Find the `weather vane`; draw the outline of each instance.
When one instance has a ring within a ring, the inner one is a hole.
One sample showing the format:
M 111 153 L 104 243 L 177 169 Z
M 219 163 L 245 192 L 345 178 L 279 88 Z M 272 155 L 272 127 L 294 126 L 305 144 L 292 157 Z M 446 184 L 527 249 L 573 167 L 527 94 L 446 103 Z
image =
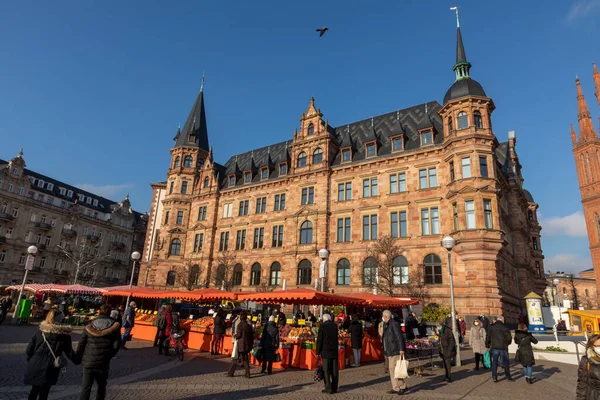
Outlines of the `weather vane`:
M 459 18 L 459 13 L 458 6 L 454 6 L 449 9 L 455 11 L 456 15 L 457 24 L 457 28 L 460 27 Z

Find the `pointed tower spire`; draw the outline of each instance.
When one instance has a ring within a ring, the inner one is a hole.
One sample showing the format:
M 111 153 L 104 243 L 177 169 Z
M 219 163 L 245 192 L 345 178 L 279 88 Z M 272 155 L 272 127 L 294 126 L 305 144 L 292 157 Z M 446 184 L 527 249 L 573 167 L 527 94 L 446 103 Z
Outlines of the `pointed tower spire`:
M 570 123 L 571 131 L 571 137 L 573 146 L 575 146 L 577 143 L 577 136 L 572 123 L 571 125 Z
M 578 112 L 578 117 L 580 132 L 580 140 L 586 140 L 598 138 L 597 134 L 596 134 L 588 107 L 581 87 L 579 78 L 577 76 L 576 81 L 577 94 Z
M 595 90 L 595 95 L 597 98 L 599 108 L 600 106 L 600 74 L 596 65 L 596 63 L 593 63 L 593 67 L 594 71 L 593 73 L 593 77 L 595 84 L 596 92 Z
M 454 6 L 449 9 L 456 11 L 457 29 L 456 59 L 456 63 L 453 68 L 456 74 L 456 79 L 457 81 L 461 79 L 470 78 L 469 73 L 471 65 L 467 60 L 466 53 L 465 51 L 460 27 L 458 6 Z
M 177 138 L 175 147 L 186 146 L 196 147 L 209 152 L 209 145 L 205 109 L 203 96 L 204 78 L 203 76 L 200 90 L 196 100 L 187 118 L 183 128 Z

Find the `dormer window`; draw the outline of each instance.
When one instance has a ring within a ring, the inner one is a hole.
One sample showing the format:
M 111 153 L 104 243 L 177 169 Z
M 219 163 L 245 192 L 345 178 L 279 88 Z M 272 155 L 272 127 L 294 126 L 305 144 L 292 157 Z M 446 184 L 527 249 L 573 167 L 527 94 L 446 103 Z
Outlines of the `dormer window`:
M 204 180 L 203 186 L 204 188 L 208 188 L 210 185 L 210 181 L 209 177 L 206 177 Z
M 48 183 L 47 186 L 47 190 L 52 191 L 54 187 L 54 184 L 50 183 Z
M 306 166 L 307 161 L 306 158 L 306 153 L 304 152 L 300 152 L 299 156 L 298 154 L 297 167 L 302 167 Z
M 173 169 L 174 168 L 178 168 L 180 165 L 180 158 L 181 157 L 177 156 L 174 161 Z
M 404 136 L 400 135 L 391 138 L 392 144 L 392 151 L 400 151 L 404 149 L 404 144 L 403 137 Z
M 88 204 L 92 204 L 92 199 L 91 197 L 87 197 L 86 199 L 86 203 Z
M 84 202 L 85 200 L 85 196 L 81 194 L 78 194 L 78 199 L 80 202 Z
M 18 169 L 15 167 L 13 167 L 11 172 L 12 172 L 13 175 L 18 175 Z
M 246 183 L 250 183 L 252 180 L 252 172 L 249 171 L 244 173 L 244 182 Z
M 280 176 L 287 175 L 287 164 L 285 163 L 283 163 L 279 165 L 279 174 Z
M 198 165 L 198 167 L 202 167 L 204 163 L 204 159 L 200 157 L 198 157 L 197 167 Z
M 65 194 L 66 196 L 66 188 L 64 188 L 60 187 L 59 190 L 60 195 L 64 196 Z
M 229 175 L 229 179 L 228 186 L 231 187 L 235 186 L 236 180 L 236 179 L 235 175 L 231 175 L 230 177 Z
M 99 204 L 97 199 L 94 199 L 93 201 L 93 205 L 97 207 L 98 205 Z
M 268 179 L 269 175 L 269 169 L 267 168 L 263 168 L 261 171 L 261 180 Z
M 313 153 L 313 159 L 312 163 L 315 164 L 319 164 L 322 162 L 323 158 L 323 152 L 321 148 L 317 148 Z
M 342 162 L 347 162 L 351 161 L 352 157 L 352 154 L 351 149 L 347 148 L 342 150 Z
M 433 133 L 431 130 L 428 130 L 421 132 L 420 136 L 421 138 L 421 143 L 422 147 L 424 145 L 433 144 Z
M 474 125 L 476 128 L 483 128 L 482 117 L 481 113 L 478 111 L 474 111 L 473 115 L 473 119 Z
M 67 193 L 67 197 L 72 198 L 73 194 L 73 191 L 72 190 L 68 190 Z
M 314 124 L 312 123 L 310 123 L 307 130 L 307 135 L 309 136 L 314 134 Z
M 194 133 L 190 133 L 188 138 L 188 142 L 190 142 L 195 143 L 196 141 L 196 135 Z
M 468 128 L 468 117 L 466 112 L 463 111 L 458 114 L 458 128 L 459 130 Z
M 188 155 L 184 157 L 184 168 L 192 168 L 193 164 L 193 157 L 189 155 Z
M 43 180 L 38 180 L 37 185 L 39 187 L 43 188 L 45 183 Z
M 366 157 L 372 157 L 377 155 L 377 150 L 376 145 L 373 141 L 373 143 L 369 143 L 365 145 L 366 149 Z

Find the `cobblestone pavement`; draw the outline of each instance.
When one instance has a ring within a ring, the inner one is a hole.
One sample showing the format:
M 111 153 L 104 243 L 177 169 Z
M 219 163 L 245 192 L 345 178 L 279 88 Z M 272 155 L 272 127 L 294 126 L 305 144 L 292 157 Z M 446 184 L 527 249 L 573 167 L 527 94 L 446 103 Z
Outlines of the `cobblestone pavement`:
M 181 399 L 282 399 L 366 399 L 370 400 L 400 398 L 386 393 L 391 387 L 389 376 L 383 374 L 382 363 L 372 363 L 359 367 L 340 371 L 340 389 L 337 395 L 322 394 L 323 384 L 312 382 L 313 372 L 294 369 L 274 373 L 269 376 L 261 376 L 259 367 L 253 367 L 251 380 L 244 378 L 240 369 L 234 378 L 228 378 L 224 375 L 229 366 L 229 357 L 213 357 L 205 353 L 189 350 L 183 363 L 173 357 L 158 356 L 157 351 L 144 341 L 132 341 L 129 351 L 121 351 L 111 365 L 107 399 L 144 399 L 161 400 Z M 577 368 L 571 365 L 541 361 L 534 368 L 535 384 L 527 385 L 522 375 L 522 371 L 513 364 L 512 373 L 517 382 L 502 381 L 493 384 L 489 371 L 473 371 L 473 357 L 470 351 L 466 350 L 462 352 L 465 366 L 453 370 L 453 383 L 443 382 L 443 368 L 425 369 L 425 376 L 408 378 L 409 391 L 401 398 L 412 399 L 466 399 L 473 400 L 574 398 Z M 38 327 L 0 326 L 0 399 L 25 399 L 30 389 L 22 384 L 26 364 L 24 354 L 25 346 Z M 50 399 L 77 400 L 81 381 L 81 367 L 70 364 L 67 372 L 52 389 Z M 73 341 L 78 340 L 80 330 L 73 333 Z

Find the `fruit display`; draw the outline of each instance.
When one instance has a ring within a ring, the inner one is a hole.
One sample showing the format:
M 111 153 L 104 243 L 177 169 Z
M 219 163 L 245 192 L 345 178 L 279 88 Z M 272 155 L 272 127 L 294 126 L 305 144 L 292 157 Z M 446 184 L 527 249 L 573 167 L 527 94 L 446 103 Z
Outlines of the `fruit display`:
M 292 326 L 288 325 L 284 325 L 286 326 L 280 326 L 279 329 L 279 334 L 280 338 L 284 338 L 289 337 L 289 334 L 292 329 Z
M 289 333 L 288 337 L 294 339 L 309 340 L 314 339 L 314 336 L 310 328 L 304 327 L 300 327 L 296 328 L 292 328 Z
M 338 332 L 338 338 L 350 338 L 350 333 L 345 329 L 339 329 Z
M 135 316 L 135 321 L 145 322 L 150 323 L 154 323 L 155 319 L 156 321 L 157 316 L 152 314 L 139 314 Z
M 189 331 L 194 321 L 192 320 L 187 319 L 180 322 L 180 329 L 182 329 L 188 331 Z
M 211 317 L 206 316 L 198 319 L 194 320 L 191 325 L 193 327 L 203 328 L 207 328 L 212 327 L 214 323 L 214 319 Z

